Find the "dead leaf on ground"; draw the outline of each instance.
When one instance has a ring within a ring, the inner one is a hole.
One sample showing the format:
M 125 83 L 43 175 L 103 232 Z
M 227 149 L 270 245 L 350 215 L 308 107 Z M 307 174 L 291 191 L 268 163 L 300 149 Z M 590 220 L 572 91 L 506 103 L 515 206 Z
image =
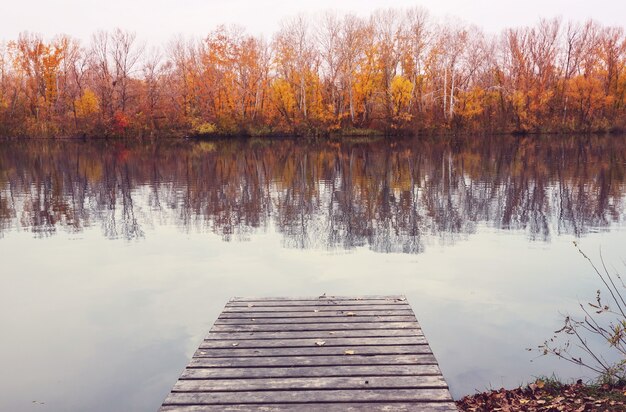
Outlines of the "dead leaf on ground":
M 314 343 L 318 346 L 324 346 L 326 342 L 324 341 L 317 341 Z
M 503 388 L 498 390 L 493 390 L 464 397 L 456 402 L 460 411 L 496 411 L 511 412 L 516 411 L 539 412 L 587 412 L 591 411 L 606 412 L 626 412 L 626 385 L 616 385 L 588 386 L 579 381 L 575 384 L 559 384 L 553 385 L 542 379 L 537 380 L 526 386 L 508 390 Z
M 355 353 L 355 351 L 353 350 L 347 350 L 343 353 L 346 355 L 354 355 Z

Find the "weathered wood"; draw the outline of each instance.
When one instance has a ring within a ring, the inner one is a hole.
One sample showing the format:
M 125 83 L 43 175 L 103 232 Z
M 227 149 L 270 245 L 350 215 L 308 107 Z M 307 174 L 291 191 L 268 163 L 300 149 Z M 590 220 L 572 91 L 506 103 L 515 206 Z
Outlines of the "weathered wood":
M 358 306 L 365 307 L 386 306 L 390 305 L 398 307 L 408 308 L 409 306 L 405 301 L 391 300 L 349 300 L 321 299 L 320 300 L 298 301 L 274 301 L 252 302 L 229 302 L 225 307 L 278 307 L 319 306 Z
M 212 333 L 229 332 L 258 332 L 285 331 L 293 332 L 300 331 L 327 331 L 350 330 L 394 329 L 416 329 L 420 326 L 415 322 L 388 322 L 384 323 L 368 322 L 344 322 L 340 323 L 324 324 L 325 323 L 306 324 L 266 324 L 234 325 L 214 325 L 210 332 Z
M 325 346 L 325 340 L 323 345 L 318 346 L 314 344 L 309 347 L 291 348 L 254 348 L 246 349 L 234 347 L 222 349 L 211 349 L 201 348 L 196 351 L 194 357 L 268 357 L 297 356 L 316 356 L 345 355 L 345 351 L 350 350 L 360 355 L 384 355 L 407 354 L 428 354 L 432 353 L 429 346 L 425 344 L 419 345 L 374 346 L 345 346 L 341 347 L 331 346 Z
M 334 377 L 282 378 L 252 379 L 194 380 L 180 380 L 174 385 L 173 392 L 205 392 L 238 391 L 281 390 L 328 389 L 387 389 L 391 388 L 400 389 L 423 388 L 448 388 L 442 376 L 388 376 L 386 377 Z
M 217 325 L 235 325 L 258 324 L 300 324 L 323 323 L 344 323 L 348 320 L 351 324 L 366 323 L 408 322 L 414 321 L 414 316 L 357 316 L 352 312 L 347 312 L 351 314 L 340 317 L 330 317 L 292 318 L 256 318 L 234 319 L 226 319 L 220 318 L 214 323 Z
M 266 358 L 262 357 L 220 358 L 192 358 L 188 367 L 244 367 L 291 366 L 325 366 L 360 365 L 383 365 L 416 364 L 438 364 L 432 354 L 407 355 L 360 355 L 355 353 L 354 355 L 327 356 L 310 356 L 312 357 L 301 356 Z
M 313 347 L 318 346 L 322 339 L 271 339 L 249 340 L 205 340 L 200 344 L 199 349 L 230 349 L 237 348 L 241 349 L 246 348 L 283 348 L 306 347 Z M 375 346 L 379 347 L 399 345 L 422 344 L 426 344 L 427 342 L 424 336 L 414 336 L 410 337 L 361 338 L 323 338 L 324 347 L 363 346 Z
M 255 302 L 278 301 L 309 301 L 332 300 L 360 301 L 367 300 L 406 301 L 405 297 L 401 295 L 393 295 L 375 296 L 377 295 L 369 296 L 331 296 L 321 295 L 323 296 L 311 297 L 235 297 L 231 299 L 231 302 Z
M 405 402 L 383 403 L 369 403 L 351 402 L 349 403 L 312 403 L 298 404 L 294 403 L 288 404 L 262 404 L 254 405 L 250 404 L 242 405 L 165 405 L 161 407 L 160 412 L 245 412 L 252 411 L 275 412 L 314 412 L 318 411 L 331 412 L 361 412 L 365 411 L 370 412 L 456 412 L 457 409 L 452 402 L 417 402 L 409 403 Z
M 226 306 L 222 313 L 252 312 L 293 312 L 295 311 L 310 312 L 317 310 L 320 312 L 329 311 L 351 311 L 356 312 L 362 310 L 372 311 L 377 310 L 410 310 L 410 305 L 405 305 L 387 304 L 359 306 L 351 305 L 326 305 L 300 306 L 233 306 Z
M 224 368 L 188 368 L 184 370 L 181 379 L 216 379 L 249 378 L 294 377 L 336 377 L 359 376 L 410 376 L 441 375 L 438 365 L 423 365 L 411 364 L 409 365 L 378 365 L 374 366 L 368 365 L 344 365 L 340 367 L 330 368 L 325 366 L 293 367 Z
M 354 400 L 379 402 L 386 401 L 404 402 L 451 401 L 451 397 L 447 389 L 360 389 L 356 390 L 308 390 L 274 391 L 226 392 L 170 393 L 164 403 L 170 405 L 175 405 L 248 404 L 268 403 L 269 398 L 273 402 L 278 403 L 331 402 L 349 402 Z
M 309 311 L 303 312 L 233 312 L 223 312 L 218 319 L 234 319 L 257 318 L 282 318 L 289 319 L 315 317 L 341 317 L 350 316 L 346 313 L 352 313 L 356 316 L 362 317 L 365 316 L 415 316 L 411 310 L 401 309 L 399 310 L 374 310 L 370 311 L 364 310 L 348 311 L 350 310 L 342 311 L 331 310 L 320 312 Z
M 164 402 L 161 411 L 197 412 L 202 411 L 336 411 L 452 411 L 456 410 L 436 360 L 410 307 L 403 296 L 345 297 L 324 296 L 297 298 L 235 298 L 228 303 Z
M 360 329 L 358 330 L 303 331 L 294 332 L 292 331 L 284 331 L 260 332 L 256 331 L 250 332 L 231 332 L 211 333 L 205 338 L 206 340 L 239 339 L 250 339 L 254 340 L 265 339 L 282 339 L 287 340 L 291 339 L 314 338 L 324 340 L 328 338 L 345 338 L 349 337 L 360 338 L 373 337 L 371 338 L 382 337 L 400 337 L 423 336 L 421 329 L 380 329 L 368 330 Z

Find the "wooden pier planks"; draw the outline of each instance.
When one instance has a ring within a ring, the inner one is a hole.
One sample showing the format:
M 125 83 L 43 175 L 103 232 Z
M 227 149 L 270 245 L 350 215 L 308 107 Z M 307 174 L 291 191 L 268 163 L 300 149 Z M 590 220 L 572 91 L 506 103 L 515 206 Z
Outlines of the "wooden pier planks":
M 446 383 L 412 310 L 403 296 L 333 297 L 322 296 L 315 298 L 235 298 L 228 303 L 161 407 L 161 412 L 228 411 L 389 411 L 457 411 Z

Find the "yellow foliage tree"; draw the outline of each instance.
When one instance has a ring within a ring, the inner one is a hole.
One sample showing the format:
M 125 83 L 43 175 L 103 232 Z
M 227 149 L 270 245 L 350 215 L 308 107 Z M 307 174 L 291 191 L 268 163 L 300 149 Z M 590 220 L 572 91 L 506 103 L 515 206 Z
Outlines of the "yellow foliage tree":
M 391 95 L 391 99 L 393 106 L 393 119 L 396 124 L 409 121 L 411 120 L 411 116 L 409 108 L 413 93 L 414 85 L 408 78 L 397 74 L 392 80 L 390 89 Z
M 471 119 L 482 114 L 484 110 L 483 103 L 486 94 L 482 88 L 476 86 L 466 92 L 459 93 L 458 98 L 459 104 L 456 110 L 456 114 L 465 118 Z
M 273 81 L 271 85 L 271 100 L 276 113 L 280 123 L 282 123 L 287 126 L 291 127 L 293 126 L 296 107 L 297 104 L 295 94 L 289 82 L 283 79 L 279 78 Z
M 356 103 L 356 110 L 360 118 L 360 125 L 364 127 L 368 127 L 371 120 L 373 108 L 374 108 L 376 92 L 381 89 L 383 82 L 383 77 L 376 60 L 377 58 L 377 49 L 374 43 L 373 45 L 365 50 L 359 65 L 359 69 L 355 75 L 354 90 L 354 99 Z
M 86 89 L 79 98 L 76 99 L 74 103 L 76 115 L 77 118 L 83 119 L 88 117 L 98 111 L 99 103 L 98 99 L 95 93 L 90 89 Z

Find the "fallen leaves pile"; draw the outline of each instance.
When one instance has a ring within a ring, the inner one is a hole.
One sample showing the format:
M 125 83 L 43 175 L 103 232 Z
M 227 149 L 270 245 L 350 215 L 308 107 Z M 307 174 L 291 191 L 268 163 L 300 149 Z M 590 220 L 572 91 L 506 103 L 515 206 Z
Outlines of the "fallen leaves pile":
M 568 385 L 542 380 L 537 381 L 525 387 L 509 390 L 503 389 L 480 393 L 471 396 L 467 396 L 456 402 L 460 411 L 482 412 L 493 411 L 511 412 L 515 411 L 578 412 L 585 412 L 626 411 L 626 386 L 596 385 L 584 385 L 580 379 L 577 383 Z

